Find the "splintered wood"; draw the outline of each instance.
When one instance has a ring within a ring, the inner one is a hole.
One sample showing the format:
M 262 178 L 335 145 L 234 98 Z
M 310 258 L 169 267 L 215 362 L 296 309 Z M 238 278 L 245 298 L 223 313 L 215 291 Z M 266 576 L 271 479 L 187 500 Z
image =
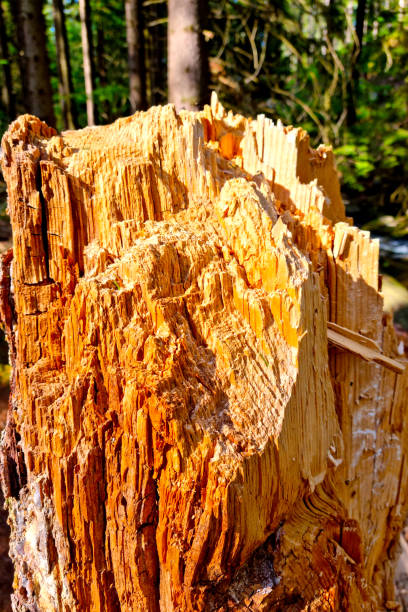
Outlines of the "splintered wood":
M 310 149 L 307 133 L 260 117 L 254 120 L 226 113 L 215 97 L 205 111 L 176 113 L 173 106 L 157 107 L 109 125 L 59 134 L 28 114 L 13 122 L 3 139 L 3 171 L 7 182 L 14 241 L 13 251 L 3 256 L 0 283 L 1 309 L 14 370 L 7 428 L 2 441 L 2 481 L 12 528 L 11 555 L 15 565 L 13 610 L 77 612 L 148 611 L 395 610 L 393 575 L 398 536 L 407 512 L 407 373 L 391 321 L 383 315 L 383 301 L 378 286 L 378 244 L 346 218 L 330 148 Z

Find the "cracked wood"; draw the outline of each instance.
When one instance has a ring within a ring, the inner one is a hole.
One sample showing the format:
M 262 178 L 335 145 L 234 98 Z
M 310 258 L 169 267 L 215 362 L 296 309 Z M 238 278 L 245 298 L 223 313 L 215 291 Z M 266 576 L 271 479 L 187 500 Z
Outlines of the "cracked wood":
M 159 106 L 106 126 L 59 133 L 28 114 L 13 122 L 3 139 L 3 172 L 7 181 L 14 250 L 3 258 L 0 279 L 1 310 L 10 346 L 14 374 L 7 429 L 1 447 L 1 474 L 12 530 L 11 553 L 15 566 L 14 610 L 195 612 L 211 610 L 393 610 L 393 566 L 398 537 L 407 509 L 407 374 L 390 318 L 384 317 L 378 282 L 378 242 L 353 226 L 345 214 L 331 150 L 324 146 L 312 151 L 306 132 L 259 117 L 255 120 L 225 112 L 214 95 L 211 106 L 196 114 Z M 391 370 L 328 344 L 338 329 L 345 349 L 352 341 L 397 366 Z

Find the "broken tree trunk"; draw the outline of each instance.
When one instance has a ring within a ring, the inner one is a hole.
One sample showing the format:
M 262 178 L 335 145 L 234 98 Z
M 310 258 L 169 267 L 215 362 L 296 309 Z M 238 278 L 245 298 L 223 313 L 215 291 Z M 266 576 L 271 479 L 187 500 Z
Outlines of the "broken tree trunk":
M 367 610 L 395 609 L 393 575 L 398 536 L 407 511 L 407 376 L 391 321 L 384 317 L 378 283 L 378 243 L 346 219 L 330 148 L 311 149 L 305 131 L 274 124 L 261 115 L 256 121 L 226 113 L 214 96 L 211 106 L 199 113 L 157 107 L 107 126 L 59 134 L 28 114 L 13 122 L 3 140 L 3 170 L 8 187 L 15 248 L 2 259 L 1 309 L 8 336 L 13 369 L 12 390 L 7 428 L 2 443 L 2 479 L 12 530 L 11 553 L 15 566 L 14 610 L 84 611 Z

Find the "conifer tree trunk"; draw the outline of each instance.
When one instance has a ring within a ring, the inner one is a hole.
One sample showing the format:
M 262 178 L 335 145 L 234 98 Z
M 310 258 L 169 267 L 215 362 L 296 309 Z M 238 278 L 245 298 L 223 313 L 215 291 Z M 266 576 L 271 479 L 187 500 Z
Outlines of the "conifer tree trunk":
M 51 125 L 55 125 L 55 118 L 53 106 L 53 95 L 50 78 L 49 67 L 49 61 L 46 46 L 46 39 L 45 22 L 43 12 L 43 0 L 15 0 L 19 35 L 22 68 L 24 77 L 23 82 L 24 100 L 27 111 L 39 117 Z
M 146 29 L 147 33 L 146 50 L 149 54 L 146 66 L 146 72 L 148 72 L 150 81 L 150 97 L 148 101 L 149 105 L 154 105 L 164 103 L 167 99 L 167 72 L 165 67 L 168 66 L 167 59 L 167 22 L 165 28 L 163 22 L 167 17 L 167 3 L 160 2 L 149 7 L 149 21 L 157 24 Z M 148 11 L 144 8 L 144 13 Z
M 96 121 L 96 107 L 94 97 L 94 91 L 95 77 L 93 53 L 93 48 L 91 24 L 91 12 L 89 0 L 79 0 L 79 8 L 81 24 L 81 34 L 83 58 L 83 66 L 85 86 L 87 117 L 88 125 L 95 125 Z
M 98 78 L 99 87 L 102 89 L 108 85 L 107 76 L 107 63 L 105 53 L 106 52 L 105 47 L 105 25 L 100 14 L 97 21 L 97 30 L 96 34 L 97 38 L 97 45 L 95 51 L 95 67 Z M 103 97 L 100 101 L 98 108 L 98 116 L 100 122 L 105 123 L 111 121 L 114 110 L 108 100 Z
M 76 121 L 75 112 L 75 106 L 72 97 L 73 90 L 69 52 L 67 34 L 66 30 L 64 9 L 63 0 L 53 0 L 53 16 L 55 31 L 55 37 L 57 53 L 57 59 L 59 79 L 59 86 L 60 100 L 63 120 L 65 129 L 74 129 Z
M 169 102 L 174 103 L 177 110 L 182 108 L 196 110 L 205 100 L 207 84 L 205 80 L 206 70 L 206 62 L 202 29 L 203 16 L 207 3 L 200 0 L 169 0 L 168 5 L 168 96 Z
M 12 2 L 9 4 L 10 14 L 15 27 L 13 28 L 15 44 L 18 50 L 17 57 L 13 57 L 18 72 L 20 91 L 16 91 L 16 105 L 20 103 L 22 98 L 24 98 L 24 91 L 26 90 L 25 83 L 25 79 L 23 63 L 23 53 L 21 52 L 24 46 L 23 43 L 23 37 L 19 27 L 19 11 L 17 2 Z
M 126 30 L 128 53 L 129 87 L 129 95 L 131 110 L 135 112 L 146 108 L 146 82 L 145 59 L 145 52 L 143 30 L 143 15 L 141 9 L 139 0 L 125 0 Z
M 4 85 L 3 90 L 3 99 L 8 111 L 9 118 L 14 120 L 15 110 L 15 100 L 11 72 L 10 57 L 9 53 L 7 36 L 4 18 L 4 13 L 2 4 L 0 1 L 0 33 L 1 55 L 3 62 Z

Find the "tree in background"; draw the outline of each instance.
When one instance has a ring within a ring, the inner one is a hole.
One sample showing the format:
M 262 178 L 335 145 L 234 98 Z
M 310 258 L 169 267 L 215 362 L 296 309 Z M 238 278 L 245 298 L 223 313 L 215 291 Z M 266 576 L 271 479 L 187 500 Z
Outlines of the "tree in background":
M 91 27 L 91 15 L 90 0 L 79 0 L 79 9 L 81 24 L 81 35 L 83 58 L 83 66 L 85 86 L 87 115 L 88 125 L 95 125 L 96 121 L 96 110 L 94 98 L 94 92 L 95 76 L 93 52 L 92 32 Z
M 92 24 L 92 31 L 94 46 L 95 82 L 94 99 L 99 123 L 109 123 L 119 116 L 117 110 L 121 108 L 121 116 L 130 114 L 128 66 L 127 59 L 128 55 L 126 35 L 125 3 L 121 0 L 91 0 Z
M 363 49 L 365 17 L 366 13 L 367 0 L 358 0 L 356 11 L 356 19 L 354 43 L 351 61 L 351 78 L 349 81 L 349 92 L 347 112 L 347 121 L 349 125 L 353 125 L 357 121 L 356 106 L 356 102 L 355 98 L 358 93 L 358 88 L 360 75 L 359 64 L 359 59 Z
M 95 20 L 96 28 L 96 37 L 95 60 L 95 75 L 97 78 L 99 87 L 102 91 L 106 91 L 108 87 L 107 72 L 106 45 L 105 27 L 103 21 L 97 11 Z M 99 101 L 98 110 L 98 119 L 103 123 L 109 116 L 110 110 L 108 100 L 104 98 Z
M 53 0 L 53 16 L 55 31 L 56 50 L 59 79 L 59 85 L 61 112 L 63 119 L 65 129 L 75 129 L 75 109 L 72 97 L 73 92 L 71 71 L 65 19 L 63 0 Z
M 47 55 L 45 24 L 43 13 L 43 0 L 14 0 L 16 9 L 18 37 L 21 54 L 21 60 L 23 76 L 23 86 L 26 111 L 38 116 L 50 125 L 55 125 L 55 117 L 53 105 L 53 94 L 50 79 L 48 53 Z
M 129 88 L 129 95 L 130 105 L 132 112 L 146 108 L 146 86 L 145 63 L 144 42 L 142 16 L 139 0 L 125 0 L 126 28 L 128 52 Z
M 149 3 L 149 2 L 143 4 L 144 26 L 145 59 L 146 73 L 146 87 L 147 101 L 149 106 L 166 103 L 168 101 L 167 90 L 167 41 L 168 9 L 166 0 L 159 0 L 159 2 Z
M 206 64 L 203 40 L 202 23 L 206 3 L 202 0 L 168 0 L 168 101 L 174 103 L 177 109 L 183 108 L 197 110 L 205 100 L 207 91 L 207 83 L 205 82 Z
M 1 1 L 0 4 L 0 38 L 2 63 L 4 78 L 4 83 L 2 89 L 2 98 L 9 114 L 9 116 L 14 116 L 15 112 L 15 97 L 13 87 L 11 71 L 10 58 L 3 8 Z

